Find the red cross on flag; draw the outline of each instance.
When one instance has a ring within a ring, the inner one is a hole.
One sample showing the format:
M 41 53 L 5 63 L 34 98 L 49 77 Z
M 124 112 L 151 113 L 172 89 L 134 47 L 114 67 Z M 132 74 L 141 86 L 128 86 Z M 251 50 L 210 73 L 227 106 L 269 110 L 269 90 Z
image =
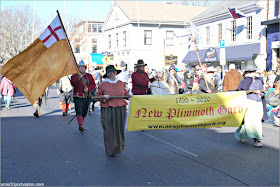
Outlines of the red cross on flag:
M 29 47 L 6 63 L 1 69 L 1 74 L 8 78 L 16 85 L 19 90 L 29 101 L 32 105 L 41 95 L 43 95 L 47 87 L 51 85 L 59 79 L 67 75 L 78 73 L 77 66 L 72 56 L 71 51 L 68 45 L 59 14 L 47 28 Z
M 39 37 L 39 38 L 44 44 L 48 49 L 51 46 L 56 42 L 63 39 L 66 39 L 66 37 L 63 30 L 61 23 L 58 16 L 57 16 L 47 28 Z

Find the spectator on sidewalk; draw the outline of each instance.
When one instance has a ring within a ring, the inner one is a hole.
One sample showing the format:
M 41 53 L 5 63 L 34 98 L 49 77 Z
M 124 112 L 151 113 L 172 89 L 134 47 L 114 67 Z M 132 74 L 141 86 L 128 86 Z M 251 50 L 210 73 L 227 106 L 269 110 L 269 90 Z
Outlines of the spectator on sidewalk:
M 244 79 L 242 75 L 237 71 L 235 70 L 235 66 L 234 64 L 230 64 L 229 67 L 230 70 L 225 74 L 224 80 L 224 84 L 223 91 L 225 92 L 229 91 L 233 91 L 237 89 L 237 88 L 240 83 Z
M 5 108 L 10 109 L 10 106 L 13 95 L 14 97 L 15 89 L 14 91 L 15 87 L 15 86 L 12 82 L 12 81 L 5 77 L 3 77 L 1 81 L 0 87 L 0 91 L 4 98 L 5 106 Z

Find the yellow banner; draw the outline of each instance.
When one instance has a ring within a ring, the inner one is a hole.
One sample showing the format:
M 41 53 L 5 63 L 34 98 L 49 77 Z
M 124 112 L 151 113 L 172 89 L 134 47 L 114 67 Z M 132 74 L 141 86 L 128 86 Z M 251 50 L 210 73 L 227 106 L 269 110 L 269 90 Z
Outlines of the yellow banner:
M 240 126 L 247 109 L 246 92 L 242 91 L 236 92 L 229 92 L 197 94 L 164 95 L 136 95 L 131 98 L 127 123 L 127 131 L 151 130 L 170 129 L 202 128 L 219 127 L 236 127 Z

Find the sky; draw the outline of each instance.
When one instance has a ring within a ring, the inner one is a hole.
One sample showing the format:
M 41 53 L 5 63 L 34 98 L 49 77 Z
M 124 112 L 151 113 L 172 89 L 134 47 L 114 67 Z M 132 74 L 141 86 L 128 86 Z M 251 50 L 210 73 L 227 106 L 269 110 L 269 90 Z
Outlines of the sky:
M 1 0 L 1 10 L 5 8 L 5 7 L 9 7 L 14 6 L 20 3 L 23 4 L 28 4 L 33 10 L 36 5 L 36 16 L 46 21 L 46 20 L 50 19 L 50 21 L 57 15 L 56 10 L 58 10 L 62 18 L 63 18 L 64 14 L 64 5 L 65 7 L 65 17 L 69 16 L 69 15 L 80 18 L 81 20 L 85 20 L 86 18 L 86 3 L 88 7 L 88 19 L 90 19 L 105 20 L 109 12 L 113 2 L 113 0 L 106 0 L 100 1 L 96 0 L 92 0 L 84 1 L 86 0 L 78 1 L 69 0 L 63 1 L 57 1 L 53 0 L 47 1 L 38 0 L 28 1 L 23 0 L 21 1 L 13 1 L 15 0 L 9 1 Z M 155 2 L 164 3 L 167 1 L 161 0 L 156 1 L 154 0 L 149 2 Z
M 86 3 L 88 6 L 88 19 L 105 20 L 109 12 L 113 2 L 113 0 L 92 0 L 84 1 L 86 0 L 77 1 L 71 0 L 61 1 L 51 0 L 47 1 L 37 0 L 27 1 L 23 0 L 19 1 L 9 0 L 11 1 L 0 0 L 1 4 L 0 3 L 1 10 L 7 7 L 15 6 L 20 3 L 23 4 L 28 4 L 33 10 L 36 4 L 36 16 L 46 22 L 51 22 L 57 14 L 55 10 L 58 10 L 62 19 L 64 20 L 64 14 L 66 18 L 71 15 L 71 16 L 80 18 L 82 20 L 86 20 Z M 152 2 L 165 3 L 171 0 L 151 0 L 146 2 Z M 64 5 L 65 7 L 65 15 L 64 12 Z

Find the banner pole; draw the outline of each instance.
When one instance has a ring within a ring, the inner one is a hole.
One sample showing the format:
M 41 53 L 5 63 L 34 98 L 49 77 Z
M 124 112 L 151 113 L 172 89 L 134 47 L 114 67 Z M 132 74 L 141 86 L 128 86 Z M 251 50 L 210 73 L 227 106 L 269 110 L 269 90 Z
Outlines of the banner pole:
M 193 41 L 196 52 L 199 62 L 199 63 L 201 67 L 202 72 L 205 82 L 207 89 L 210 90 L 206 79 L 202 65 L 200 59 L 196 46 L 196 44 L 192 35 L 188 36 L 191 37 L 192 41 Z

